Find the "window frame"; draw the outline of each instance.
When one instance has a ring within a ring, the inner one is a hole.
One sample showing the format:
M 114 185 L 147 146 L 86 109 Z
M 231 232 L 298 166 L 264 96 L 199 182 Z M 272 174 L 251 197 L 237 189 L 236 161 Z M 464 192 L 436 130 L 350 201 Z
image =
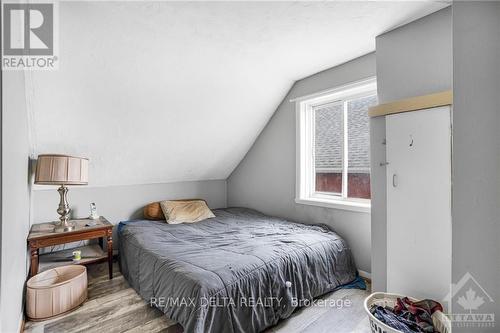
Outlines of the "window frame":
M 367 79 L 315 94 L 306 96 L 293 100 L 296 104 L 296 196 L 295 201 L 296 203 L 369 213 L 371 209 L 371 199 L 347 198 L 348 188 L 348 120 L 347 103 L 353 99 L 377 95 L 376 82 L 376 77 Z M 342 191 L 340 195 L 327 192 L 319 192 L 315 190 L 316 181 L 315 154 L 315 116 L 314 107 L 334 103 L 343 103 L 343 122 L 342 177 Z

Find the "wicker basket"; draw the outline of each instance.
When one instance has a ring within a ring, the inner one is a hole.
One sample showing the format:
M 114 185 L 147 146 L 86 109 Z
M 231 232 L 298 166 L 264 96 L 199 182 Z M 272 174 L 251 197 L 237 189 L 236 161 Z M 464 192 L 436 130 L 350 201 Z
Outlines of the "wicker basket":
M 364 300 L 364 307 L 369 317 L 371 330 L 372 333 L 399 333 L 401 332 L 385 324 L 377 319 L 371 314 L 370 309 L 372 305 L 378 305 L 378 306 L 394 308 L 397 298 L 403 298 L 404 296 L 393 294 L 378 292 L 372 294 Z M 440 311 L 437 311 L 432 314 L 432 318 L 434 326 L 440 333 L 451 333 L 451 323 L 448 317 Z M 409 297 L 408 298 L 412 301 L 417 301 L 419 300 Z
M 26 312 L 29 319 L 36 320 L 44 320 L 70 311 L 84 302 L 87 297 L 87 276 L 86 267 L 79 265 L 70 265 L 51 269 L 38 274 L 29 279 L 27 283 L 26 298 Z

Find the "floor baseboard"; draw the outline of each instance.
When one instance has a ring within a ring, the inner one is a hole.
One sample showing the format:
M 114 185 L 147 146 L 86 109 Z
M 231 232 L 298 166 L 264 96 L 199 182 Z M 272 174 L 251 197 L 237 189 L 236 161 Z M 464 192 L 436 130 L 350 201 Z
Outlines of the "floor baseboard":
M 371 273 L 365 272 L 367 271 L 360 270 L 358 269 L 359 276 L 360 276 L 371 281 Z

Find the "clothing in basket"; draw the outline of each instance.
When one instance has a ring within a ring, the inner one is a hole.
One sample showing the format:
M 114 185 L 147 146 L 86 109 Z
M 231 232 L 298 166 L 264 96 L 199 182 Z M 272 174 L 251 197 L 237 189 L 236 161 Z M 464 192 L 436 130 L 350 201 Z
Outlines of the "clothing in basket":
M 394 308 L 384 307 L 377 305 L 373 305 L 371 308 L 371 312 L 377 319 L 394 328 L 406 333 L 421 333 L 419 332 L 430 333 L 437 332 L 434 327 L 433 323 L 432 314 L 436 311 L 443 311 L 441 304 L 432 300 L 413 301 L 406 297 L 403 298 L 397 298 Z

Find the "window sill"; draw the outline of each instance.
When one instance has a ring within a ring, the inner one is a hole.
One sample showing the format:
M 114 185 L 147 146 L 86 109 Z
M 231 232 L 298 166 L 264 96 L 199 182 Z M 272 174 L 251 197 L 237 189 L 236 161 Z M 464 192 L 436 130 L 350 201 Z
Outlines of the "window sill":
M 327 198 L 296 198 L 295 202 L 299 204 L 310 205 L 322 207 L 331 208 L 350 211 L 361 212 L 371 214 L 371 203 L 367 202 L 363 202 L 344 200 L 338 200 Z

